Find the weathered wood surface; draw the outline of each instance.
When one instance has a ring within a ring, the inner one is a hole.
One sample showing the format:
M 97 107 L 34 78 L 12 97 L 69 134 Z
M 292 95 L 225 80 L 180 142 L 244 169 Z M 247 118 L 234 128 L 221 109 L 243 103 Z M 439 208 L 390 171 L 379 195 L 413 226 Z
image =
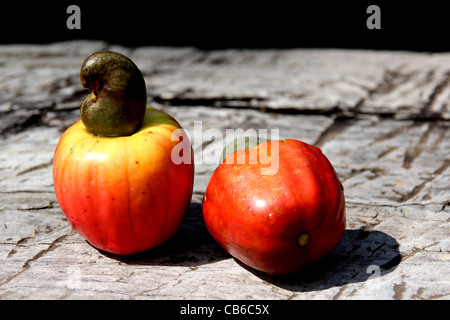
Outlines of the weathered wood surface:
M 446 299 L 450 298 L 450 240 L 449 235 L 450 201 L 450 54 L 337 50 L 229 50 L 205 52 L 190 48 L 124 48 L 100 42 L 77 41 L 40 46 L 22 45 L 0 46 L 0 299 Z M 79 118 L 78 109 L 86 93 L 79 83 L 79 68 L 86 55 L 101 49 L 121 51 L 131 57 L 142 70 L 147 83 L 149 104 L 172 114 L 197 139 L 193 141 L 197 161 L 195 187 L 191 208 L 181 229 L 173 239 L 157 248 L 132 257 L 111 256 L 97 251 L 72 230 L 59 207 L 53 192 L 51 173 L 53 151 L 63 130 Z M 222 142 L 203 135 L 213 127 L 224 133 L 228 129 L 278 129 L 280 138 L 294 138 L 319 146 L 334 165 L 344 185 L 347 205 L 347 229 L 341 242 L 331 255 L 314 267 L 294 276 L 270 277 L 245 267 L 232 258 L 214 242 L 205 229 L 201 215 L 201 200 L 209 178 L 217 164 L 211 159 Z

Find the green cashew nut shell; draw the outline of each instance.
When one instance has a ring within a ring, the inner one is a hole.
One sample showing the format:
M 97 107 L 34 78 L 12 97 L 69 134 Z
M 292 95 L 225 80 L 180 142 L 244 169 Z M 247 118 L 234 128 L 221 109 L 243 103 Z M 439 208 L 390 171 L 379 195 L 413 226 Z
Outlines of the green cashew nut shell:
M 89 56 L 82 64 L 80 75 L 80 80 L 83 87 L 87 88 L 90 92 L 82 104 L 80 113 L 82 122 L 90 133 L 100 136 L 124 136 L 131 135 L 139 130 L 142 124 L 146 108 L 147 98 L 145 81 L 138 67 L 128 58 L 120 53 L 109 51 L 100 51 Z

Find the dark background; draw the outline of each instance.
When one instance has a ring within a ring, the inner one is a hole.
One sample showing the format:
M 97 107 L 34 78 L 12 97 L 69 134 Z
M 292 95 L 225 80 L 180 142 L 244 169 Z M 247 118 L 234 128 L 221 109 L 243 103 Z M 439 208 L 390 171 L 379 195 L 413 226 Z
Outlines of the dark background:
M 12 2 L 0 5 L 0 43 L 47 43 L 77 39 L 87 39 L 102 40 L 115 44 L 133 47 L 138 46 L 191 46 L 204 49 L 245 48 L 341 48 L 428 51 L 450 51 L 450 13 L 444 1 L 405 1 L 401 0 L 381 1 L 257 1 L 210 1 L 206 2 L 186 1 L 128 1 L 63 1 L 44 3 L 40 1 L 30 2 Z M 377 4 L 381 10 L 381 30 L 369 30 L 366 26 L 366 20 L 371 15 L 365 12 L 370 4 Z M 70 4 L 77 4 L 81 10 L 81 30 L 69 30 L 66 26 L 66 21 L 70 15 L 66 11 Z

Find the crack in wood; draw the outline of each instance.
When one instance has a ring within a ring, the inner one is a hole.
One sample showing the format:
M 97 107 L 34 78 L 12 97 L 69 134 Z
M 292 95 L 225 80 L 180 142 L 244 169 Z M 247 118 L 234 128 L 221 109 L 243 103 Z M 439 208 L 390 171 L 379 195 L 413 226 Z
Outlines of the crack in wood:
M 400 67 L 394 70 L 388 69 L 385 70 L 381 81 L 379 82 L 377 86 L 372 89 L 367 90 L 367 95 L 359 100 L 354 106 L 352 111 L 356 113 L 361 113 L 361 110 L 367 100 L 376 94 L 385 94 L 390 92 L 394 90 L 396 86 L 400 84 L 405 82 L 411 75 L 407 76 L 402 74 L 398 71 L 403 67 Z M 390 116 L 394 116 L 391 113 Z
M 326 128 L 320 135 L 313 144 L 313 145 L 318 147 L 321 148 L 329 141 L 335 139 L 342 134 L 350 127 L 352 123 L 352 119 L 347 117 L 341 116 L 335 118 L 331 125 Z
M 57 237 L 46 249 L 40 251 L 31 258 L 27 260 L 23 263 L 22 268 L 20 271 L 15 273 L 16 274 L 11 275 L 1 282 L 0 283 L 0 287 L 8 283 L 19 276 L 23 273 L 30 268 L 30 264 L 38 260 L 44 256 L 49 252 L 53 251 L 54 250 L 61 245 L 61 244 L 67 237 L 71 235 L 71 233 Z
M 427 127 L 425 131 L 421 136 L 420 141 L 419 139 L 418 143 L 411 147 L 406 150 L 403 163 L 403 168 L 407 169 L 411 168 L 412 165 L 415 159 L 419 157 L 423 152 L 426 146 L 430 136 L 435 127 L 435 123 L 426 123 L 428 124 L 423 125 Z
M 20 176 L 33 171 L 43 169 L 53 165 L 53 159 L 50 159 L 50 161 L 45 163 L 39 164 L 23 170 L 17 173 L 16 172 L 16 176 Z
M 375 141 L 370 142 L 369 146 L 372 146 L 379 143 L 383 141 L 392 139 L 416 127 L 417 123 L 414 122 L 409 125 L 404 125 L 403 125 L 388 132 L 375 139 L 373 140 Z M 405 124 L 406 124 L 410 123 L 407 121 L 405 121 Z
M 431 112 L 431 109 L 438 97 L 450 83 L 450 70 L 446 72 L 445 71 L 444 77 L 434 88 L 429 97 L 420 111 L 420 116 L 423 117 L 434 118 L 432 117 L 437 117 L 441 114 L 438 112 Z
M 426 185 L 430 183 L 434 180 L 447 169 L 450 165 L 450 159 L 446 159 L 440 167 L 435 170 L 436 171 L 421 183 L 417 185 L 409 192 L 401 197 L 398 201 L 400 203 L 406 202 L 418 194 L 424 189 Z

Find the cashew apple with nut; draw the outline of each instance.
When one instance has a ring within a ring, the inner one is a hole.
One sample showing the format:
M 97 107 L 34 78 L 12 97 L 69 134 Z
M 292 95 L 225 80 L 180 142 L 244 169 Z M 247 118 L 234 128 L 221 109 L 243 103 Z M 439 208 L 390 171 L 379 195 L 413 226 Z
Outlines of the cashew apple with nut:
M 179 228 L 189 207 L 193 189 L 194 167 L 192 147 L 180 124 L 168 114 L 146 106 L 147 99 L 145 81 L 139 69 L 129 58 L 116 52 L 102 51 L 91 55 L 82 64 L 80 77 L 82 85 L 91 91 L 81 106 L 81 119 L 65 131 L 59 141 L 54 154 L 53 173 L 54 188 L 58 202 L 66 217 L 74 229 L 96 248 L 113 254 L 126 255 L 150 249 L 170 239 Z M 173 148 L 182 142 L 184 151 L 190 152 L 189 161 L 173 163 L 171 155 Z

